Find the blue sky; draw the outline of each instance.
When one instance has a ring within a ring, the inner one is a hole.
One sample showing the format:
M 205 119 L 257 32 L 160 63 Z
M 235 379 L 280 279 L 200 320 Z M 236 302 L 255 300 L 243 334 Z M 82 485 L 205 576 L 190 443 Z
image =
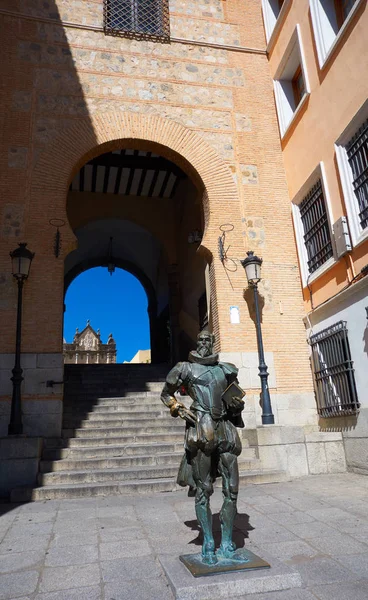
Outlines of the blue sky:
M 146 349 L 150 348 L 149 325 L 147 310 L 147 297 L 141 284 L 134 276 L 127 272 L 117 268 L 111 276 L 108 272 L 107 268 L 99 267 L 86 271 L 77 277 L 70 285 L 65 298 L 66 310 L 64 314 L 64 337 L 67 342 L 71 343 L 77 326 L 80 332 L 86 326 L 87 318 L 95 330 L 100 329 L 102 342 L 106 343 L 109 333 L 111 332 L 117 344 L 117 362 L 129 361 L 139 349 Z

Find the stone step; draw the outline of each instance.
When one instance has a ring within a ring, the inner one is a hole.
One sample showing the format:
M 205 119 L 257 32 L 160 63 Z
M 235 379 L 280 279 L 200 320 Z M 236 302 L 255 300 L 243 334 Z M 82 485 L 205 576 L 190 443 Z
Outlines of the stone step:
M 170 492 L 175 490 L 176 486 L 174 478 L 167 478 L 155 480 L 136 480 L 124 482 L 110 483 L 101 483 L 72 485 L 45 486 L 33 489 L 29 488 L 15 488 L 11 493 L 11 502 L 21 502 L 38 501 L 56 499 L 72 499 L 88 497 L 135 494 L 139 493 L 144 494 L 148 494 L 156 492 Z
M 81 410 L 80 407 L 66 407 L 64 411 L 64 417 L 77 416 L 87 418 L 95 418 L 94 415 L 98 415 L 112 413 L 118 413 L 126 417 L 130 416 L 138 419 L 143 416 L 151 418 L 160 417 L 166 417 L 170 414 L 168 409 L 161 403 L 161 405 L 151 405 L 140 407 L 139 404 L 129 405 L 118 404 L 112 405 L 89 405 L 85 410 Z M 96 419 L 101 417 L 97 416 Z
M 52 443 L 54 448 L 60 447 L 63 448 L 67 447 L 72 448 L 95 446 L 125 446 L 133 444 L 149 444 L 170 442 L 173 443 L 183 443 L 183 433 L 170 433 L 160 434 L 159 436 L 152 434 L 144 434 L 130 435 L 124 430 L 124 434 L 117 435 L 103 436 L 101 438 L 101 431 L 95 430 L 96 436 L 83 438 L 83 437 L 63 439 L 61 438 L 56 438 L 51 441 L 48 441 L 48 448 Z
M 178 466 L 172 466 L 165 465 L 161 466 L 150 466 L 130 469 L 114 468 L 99 470 L 67 471 L 59 471 L 39 474 L 38 479 L 39 485 L 55 485 L 74 484 L 93 483 L 114 482 L 112 483 L 134 480 L 145 479 L 143 480 L 168 478 L 169 477 L 175 478 L 178 470 Z
M 129 456 L 105 458 L 106 457 L 78 460 L 66 459 L 50 461 L 40 461 L 40 472 L 47 473 L 59 471 L 67 471 L 94 470 L 114 468 L 135 467 L 161 465 L 178 466 L 184 452 L 180 452 L 166 454 L 162 453 L 153 455 L 146 454 L 141 456 Z
M 161 438 L 164 436 L 176 434 L 183 436 L 184 432 L 184 423 L 181 419 L 181 424 L 171 424 L 161 423 L 161 420 L 157 420 L 156 424 L 153 420 L 150 426 L 138 427 L 139 426 L 133 427 L 128 425 L 124 426 L 119 425 L 117 426 L 113 426 L 109 423 L 100 428 L 88 428 L 66 429 L 62 430 L 62 439 L 87 438 L 101 438 L 118 437 L 122 439 L 130 439 L 140 435 L 145 436 L 150 435 Z
M 136 402 L 148 404 L 154 402 L 162 404 L 159 393 L 155 392 L 150 392 L 135 391 L 123 393 L 121 389 L 115 394 L 110 394 L 104 393 L 100 389 L 93 394 L 79 392 L 72 396 L 70 395 L 65 398 L 64 402 L 65 406 L 73 406 L 77 405 L 82 406 L 93 404 L 107 404 L 125 402 L 128 404 Z
M 78 402 L 71 404 L 65 403 L 64 407 L 67 411 L 72 409 L 74 411 L 78 410 L 80 413 L 93 410 L 97 407 L 109 407 L 114 406 L 122 408 L 120 409 L 129 408 L 139 408 L 142 414 L 145 410 L 153 407 L 157 410 L 158 409 L 166 408 L 159 398 L 155 397 L 151 398 L 144 397 L 138 398 L 137 397 L 125 398 L 96 398 L 92 401 L 88 402 Z
M 74 460 L 82 460 L 96 458 L 103 459 L 138 456 L 149 456 L 158 458 L 163 454 L 174 453 L 178 453 L 182 454 L 184 450 L 182 442 L 174 444 L 167 443 L 145 444 L 133 444 L 127 445 L 105 446 L 75 447 L 61 448 L 44 448 L 42 459 L 46 461 L 55 461 L 63 459 Z M 256 448 L 243 448 L 241 458 L 245 460 L 256 459 Z
M 106 483 L 87 483 L 46 486 L 35 488 L 15 488 L 11 493 L 11 502 L 25 502 L 58 499 L 71 499 L 85 497 L 120 495 L 141 493 L 146 494 L 157 492 L 171 492 L 180 488 L 175 482 L 175 478 L 164 478 L 160 479 L 134 480 L 120 482 Z M 284 481 L 285 473 L 278 471 L 249 471 L 241 475 L 242 484 L 249 483 L 267 483 L 279 481 Z M 217 487 L 221 487 L 221 479 L 218 479 Z
M 122 469 L 131 467 L 168 466 L 174 466 L 177 470 L 184 452 L 175 452 L 177 453 L 136 456 L 127 456 L 114 458 L 101 458 L 78 460 L 65 459 L 50 461 L 40 461 L 40 473 L 50 473 L 62 471 L 79 471 L 109 469 Z M 240 471 L 249 470 L 254 470 L 260 463 L 259 459 L 253 457 L 247 458 L 239 457 L 238 462 Z
M 77 429 L 81 428 L 85 429 L 106 428 L 123 426 L 126 428 L 136 428 L 161 427 L 163 426 L 169 429 L 174 426 L 178 427 L 180 423 L 184 423 L 179 419 L 173 419 L 171 416 L 158 418 L 154 417 L 150 419 L 139 419 L 124 416 L 119 418 L 120 416 L 108 413 L 97 419 L 95 414 L 93 414 L 88 418 L 81 419 L 77 417 L 71 417 L 63 420 L 63 429 Z
M 77 447 L 59 448 L 45 448 L 43 452 L 43 460 L 55 460 L 67 458 L 72 459 L 99 458 L 119 457 L 139 455 L 155 455 L 179 452 L 183 452 L 183 442 L 179 443 L 172 443 L 138 444 L 103 446 Z

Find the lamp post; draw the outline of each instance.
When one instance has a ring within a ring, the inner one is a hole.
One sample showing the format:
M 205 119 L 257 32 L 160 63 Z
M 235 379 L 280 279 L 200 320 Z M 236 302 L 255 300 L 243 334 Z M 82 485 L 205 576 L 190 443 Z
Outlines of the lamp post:
M 24 282 L 28 279 L 31 264 L 34 254 L 26 248 L 27 243 L 19 243 L 19 247 L 10 254 L 12 261 L 12 274 L 17 281 L 18 287 L 17 317 L 16 332 L 15 364 L 12 373 L 13 390 L 12 397 L 10 422 L 8 428 L 8 435 L 14 435 L 22 434 L 23 430 L 21 408 L 21 384 L 23 380 L 22 369 L 20 364 L 21 344 L 22 305 L 22 295 Z
M 268 385 L 268 378 L 269 374 L 267 368 L 264 357 L 264 353 L 261 326 L 258 296 L 258 284 L 261 279 L 261 271 L 262 259 L 256 256 L 253 251 L 247 251 L 247 257 L 241 263 L 245 270 L 249 286 L 253 288 L 254 295 L 256 322 L 257 340 L 259 360 L 259 376 L 261 380 L 262 416 L 262 425 L 274 424 L 274 416 L 272 412 L 271 401 Z

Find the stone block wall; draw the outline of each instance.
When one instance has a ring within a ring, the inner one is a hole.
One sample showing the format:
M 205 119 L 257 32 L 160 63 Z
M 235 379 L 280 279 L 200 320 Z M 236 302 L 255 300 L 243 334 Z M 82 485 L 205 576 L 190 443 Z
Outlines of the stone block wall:
M 290 478 L 326 473 L 338 473 L 347 471 L 343 439 L 340 432 L 329 433 L 314 431 L 308 432 L 308 428 L 290 425 L 286 426 L 276 426 L 267 426 L 244 430 L 243 437 L 248 440 L 251 447 L 255 447 L 258 458 L 261 460 L 262 468 L 267 469 L 284 470 Z
M 21 366 L 23 370 L 22 395 L 23 433 L 28 436 L 55 437 L 60 436 L 62 417 L 62 403 L 63 385 L 59 383 L 52 387 L 47 387 L 47 381 L 52 380 L 56 382 L 63 382 L 63 354 L 53 353 L 48 354 L 22 353 L 21 358 Z M 10 416 L 10 399 L 12 392 L 12 369 L 14 365 L 14 354 L 0 354 L 0 437 L 7 435 Z

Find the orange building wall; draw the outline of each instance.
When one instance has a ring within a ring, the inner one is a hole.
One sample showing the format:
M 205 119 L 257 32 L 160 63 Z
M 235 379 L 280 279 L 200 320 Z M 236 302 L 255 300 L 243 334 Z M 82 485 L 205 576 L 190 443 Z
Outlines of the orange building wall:
M 278 36 L 269 52 L 271 75 L 274 76 L 288 43 L 297 24 L 300 25 L 302 41 L 311 93 L 305 105 L 282 140 L 283 156 L 290 198 L 292 199 L 321 160 L 324 164 L 332 207 L 333 223 L 342 215 L 347 215 L 339 177 L 334 145 L 341 134 L 368 97 L 368 81 L 365 75 L 368 71 L 368 54 L 366 50 L 366 42 L 368 27 L 368 8 L 364 2 L 352 20 L 330 58 L 322 70 L 319 67 L 316 50 L 308 0 L 299 0 L 292 2 Z M 319 305 L 344 287 L 348 282 L 367 263 L 368 239 L 352 250 L 351 257 L 346 256 L 337 261 L 334 266 L 311 283 L 314 306 Z M 304 289 L 305 306 L 308 311 L 311 307 L 309 291 Z

